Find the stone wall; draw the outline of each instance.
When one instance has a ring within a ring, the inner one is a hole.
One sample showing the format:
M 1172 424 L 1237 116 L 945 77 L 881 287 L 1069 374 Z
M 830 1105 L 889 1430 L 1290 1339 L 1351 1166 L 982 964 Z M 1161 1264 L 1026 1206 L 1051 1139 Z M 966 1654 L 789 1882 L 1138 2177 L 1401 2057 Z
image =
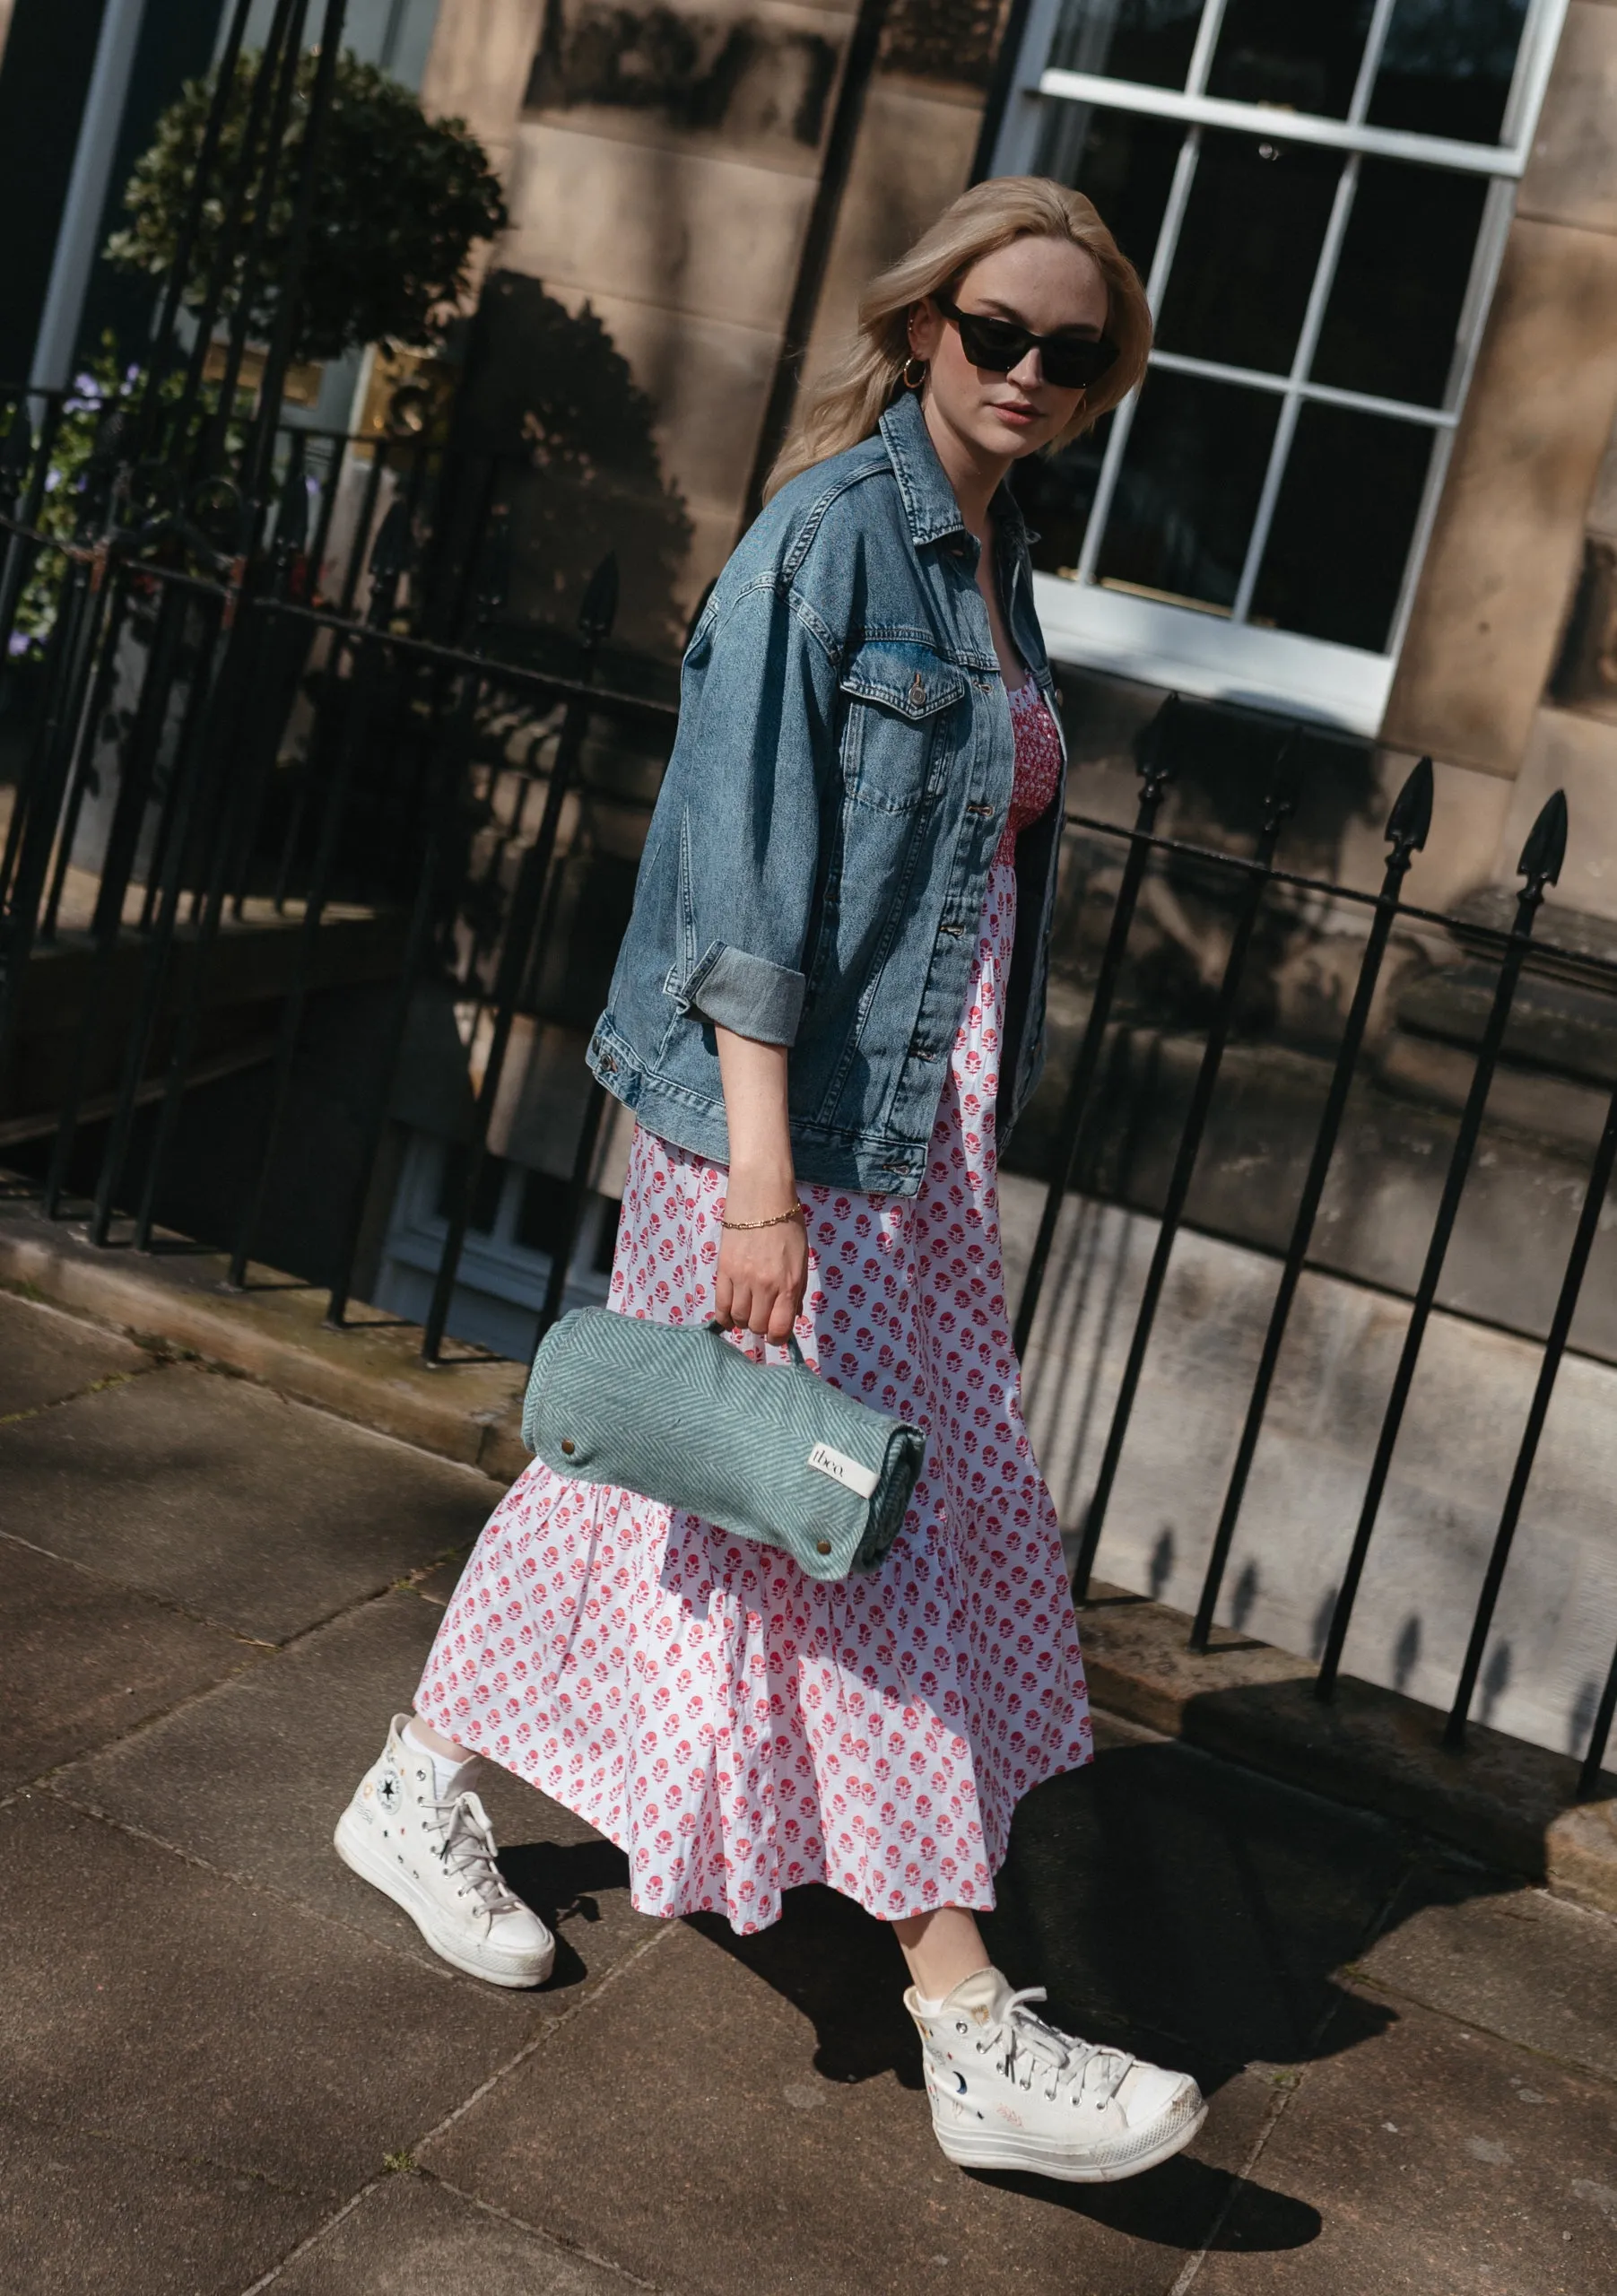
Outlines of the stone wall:
M 572 318 L 589 318 L 648 402 L 660 471 L 647 497 L 675 495 L 689 531 L 663 607 L 630 601 L 622 635 L 665 657 L 677 647 L 673 633 L 733 544 L 852 17 L 848 5 L 698 0 L 609 6 L 604 0 L 447 0 L 428 75 L 429 101 L 469 117 L 505 174 L 513 226 L 491 259 L 507 277 L 536 283 Z M 643 472 L 625 482 L 646 491 Z
M 655 581 L 626 597 L 621 634 L 633 646 L 672 660 L 689 612 L 736 541 L 856 11 L 846 0 L 444 0 L 423 92 L 430 109 L 467 117 L 504 175 L 514 223 L 487 263 L 506 280 L 527 281 L 620 359 L 648 406 L 657 468 L 613 470 L 604 447 L 602 476 L 619 494 L 622 515 L 608 539 L 630 555 L 639 502 L 659 563 Z M 892 12 L 840 211 L 806 371 L 849 325 L 859 286 L 965 185 L 970 168 L 1003 0 L 901 0 Z M 668 566 L 670 503 L 681 522 L 674 566 Z
M 1602 918 L 1617 919 L 1617 674 L 1598 669 L 1610 644 L 1613 591 L 1599 594 L 1600 547 L 1617 536 L 1617 464 L 1609 449 L 1617 388 L 1617 10 L 1612 0 L 1571 0 L 1401 661 L 1383 733 L 1389 748 L 1410 756 L 1427 749 L 1465 775 L 1464 801 L 1497 830 L 1488 875 L 1508 881 L 1527 825 L 1554 787 L 1567 789 L 1574 831 L 1556 900 Z M 1569 631 L 1583 574 L 1584 629 Z M 1503 804 L 1485 785 L 1491 776 L 1514 785 Z

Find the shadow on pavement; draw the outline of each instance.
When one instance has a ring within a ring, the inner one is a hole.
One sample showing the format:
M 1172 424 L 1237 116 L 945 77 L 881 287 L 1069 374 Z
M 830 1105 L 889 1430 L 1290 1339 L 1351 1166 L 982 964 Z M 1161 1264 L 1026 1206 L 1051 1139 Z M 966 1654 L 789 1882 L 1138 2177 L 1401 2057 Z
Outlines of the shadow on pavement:
M 1380 1932 L 1416 1909 L 1437 1885 L 1447 1898 L 1499 1895 L 1501 1878 L 1457 1860 L 1424 1873 L 1425 1854 L 1396 1829 L 1175 1744 L 1110 1744 L 1091 1769 L 1047 1781 L 1019 1804 L 994 1912 L 983 1918 L 990 1950 L 1016 1984 L 1046 1986 L 1053 2023 L 1192 2070 L 1211 2095 L 1249 2067 L 1287 2086 L 1288 2068 L 1343 2054 L 1395 2023 L 1397 2012 L 1336 1982 Z M 917 2039 L 900 2000 L 906 1972 L 890 1928 L 832 1890 L 816 1885 L 788 1892 L 779 1923 L 742 1937 L 717 1915 L 691 1916 L 690 1926 L 792 2003 L 814 2027 L 816 2070 L 829 2081 L 857 2084 L 890 2074 L 910 2091 L 922 2086 Z M 981 2183 L 1032 2196 L 1151 2244 L 1212 2247 L 1253 2252 L 1301 2248 L 1320 2233 L 1319 2212 L 1286 2194 L 1248 2184 L 1239 2213 L 1221 2221 L 1237 2183 L 1230 2171 L 1183 2155 L 1148 2178 L 1111 2187 L 1056 2187 L 1042 2179 L 980 2175 Z M 563 1923 L 556 1981 L 575 1982 L 585 1968 L 566 1931 L 585 1952 L 599 1892 L 627 1887 L 626 1860 L 605 1843 L 515 1848 L 501 1857 L 509 1879 L 548 1921 Z
M 1049 2019 L 1063 2028 L 1187 2066 L 1210 2093 L 1248 2065 L 1286 2066 L 1343 2050 L 1383 2030 L 1395 2013 L 1342 1988 L 1331 1976 L 1365 1946 L 1410 1867 L 1412 1850 L 1392 1829 L 1178 1746 L 1152 1744 L 1108 1748 L 1091 1769 L 1048 1780 L 1018 1805 L 995 1910 L 982 1918 L 989 1949 L 1014 1983 L 1046 1987 Z M 830 2079 L 862 2081 L 890 2071 L 908 2087 L 921 2086 L 917 2045 L 900 1996 L 907 1979 L 891 1930 L 827 1887 L 789 1892 L 779 1924 L 743 1938 L 718 1916 L 693 1916 L 693 1926 L 795 2004 L 817 2029 L 817 2068 Z M 1497 1889 L 1495 1879 L 1478 1874 L 1478 1889 Z
M 501 1848 L 497 1861 L 507 1883 L 549 1926 L 556 1937 L 556 1961 L 546 1989 L 563 1990 L 582 1981 L 588 1974 L 587 1963 L 572 1940 L 575 1933 L 602 1920 L 601 1894 L 629 1890 L 629 1867 L 625 1854 L 605 1839 L 593 1838 L 569 1843 L 535 1842 Z
M 1139 2241 L 1173 2248 L 1277 2252 L 1303 2248 L 1319 2237 L 1324 2223 L 1319 2211 L 1306 2202 L 1248 2180 L 1241 2187 L 1243 2203 L 1239 2226 L 1221 2221 L 1238 2182 L 1231 2173 L 1184 2152 L 1145 2175 L 1112 2185 L 1062 2185 L 1032 2175 L 965 2171 L 975 2182 L 1065 2210 Z

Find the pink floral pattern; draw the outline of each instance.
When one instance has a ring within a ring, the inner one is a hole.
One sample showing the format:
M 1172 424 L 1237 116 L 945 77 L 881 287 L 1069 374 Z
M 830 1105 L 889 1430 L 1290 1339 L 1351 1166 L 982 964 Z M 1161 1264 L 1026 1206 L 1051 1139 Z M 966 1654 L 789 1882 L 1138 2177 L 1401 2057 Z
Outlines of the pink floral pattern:
M 989 1908 L 1015 1800 L 1043 1779 L 1091 1760 L 1092 1748 L 1080 1648 L 1054 1511 L 1022 1424 L 1000 1260 L 994 1133 L 1000 1022 L 1014 923 L 1015 876 L 997 859 L 992 869 L 973 978 L 917 1196 L 908 1199 L 805 1186 L 811 1274 L 799 1340 L 824 1378 L 926 1429 L 930 1448 L 903 1531 L 878 1572 L 840 1583 L 812 1581 L 787 1558 L 620 1490 L 571 1483 L 534 1462 L 486 1526 L 438 1633 L 415 1703 L 431 1725 L 522 1775 L 626 1849 L 635 1906 L 659 1914 L 721 1910 L 744 1934 L 778 1918 L 783 1888 L 823 1880 L 887 1920 L 948 1904 Z M 710 1313 L 726 1172 L 640 1130 L 634 1142 L 611 1286 L 615 1308 L 674 1323 Z

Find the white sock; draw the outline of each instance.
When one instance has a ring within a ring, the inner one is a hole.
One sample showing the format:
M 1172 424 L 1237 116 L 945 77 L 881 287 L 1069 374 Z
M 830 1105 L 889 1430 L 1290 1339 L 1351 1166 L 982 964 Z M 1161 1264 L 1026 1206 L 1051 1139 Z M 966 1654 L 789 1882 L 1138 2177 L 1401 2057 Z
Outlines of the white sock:
M 413 1721 L 406 1726 L 403 1737 L 413 1752 L 424 1755 L 433 1765 L 436 1797 L 447 1801 L 464 1789 L 478 1759 L 474 1752 L 458 1761 L 439 1752 L 422 1740 Z
M 935 1999 L 930 1999 L 917 1994 L 917 2008 L 921 2013 L 930 2016 L 936 2016 L 944 2009 L 957 1986 L 951 1993 Z M 987 1973 L 987 1971 L 974 1971 L 969 1978 L 959 1981 L 962 1985 L 971 1981 L 971 1978 Z

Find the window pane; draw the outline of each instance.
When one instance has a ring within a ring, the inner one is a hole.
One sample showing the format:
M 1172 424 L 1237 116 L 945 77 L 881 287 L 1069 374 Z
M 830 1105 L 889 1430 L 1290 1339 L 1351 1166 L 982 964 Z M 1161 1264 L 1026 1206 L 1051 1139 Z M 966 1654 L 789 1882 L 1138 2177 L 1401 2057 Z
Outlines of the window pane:
M 1378 652 L 1387 645 L 1432 448 L 1433 434 L 1428 426 L 1313 404 L 1301 410 L 1256 591 L 1251 618 L 1293 631 Z
M 1018 502 L 1036 536 L 1031 548 L 1032 562 L 1039 570 L 1065 575 L 1074 572 L 1082 549 L 1113 416 L 1109 412 L 1092 430 L 1053 457 L 1030 456 L 1012 465 L 1012 480 Z
M 1100 579 L 1173 600 L 1227 609 L 1233 604 L 1281 402 L 1277 396 L 1158 369 L 1152 374 L 1142 395 L 1097 567 Z
M 1228 100 L 1282 105 L 1298 111 L 1338 117 L 1346 117 L 1362 54 L 1371 12 L 1370 0 L 1230 0 L 1215 51 L 1209 83 L 1209 93 Z
M 1209 132 L 1204 140 L 1159 324 L 1157 338 L 1164 348 L 1275 373 L 1289 372 L 1343 159 L 1337 153 L 1306 145 Z
M 1049 55 L 1050 66 L 1178 89 L 1184 88 L 1204 0 L 1065 0 Z
M 1429 405 L 1442 404 L 1456 348 L 1456 337 L 1486 193 L 1483 181 L 1429 168 L 1366 159 L 1361 171 L 1311 374 L 1329 385 Z
M 1080 190 L 1091 199 L 1126 255 L 1144 280 L 1149 274 L 1184 133 L 1179 124 L 1053 100 L 1049 104 L 1037 170 Z
M 1397 0 L 1367 117 L 1373 124 L 1419 131 L 1485 144 L 1498 141 L 1519 43 L 1526 0 Z

